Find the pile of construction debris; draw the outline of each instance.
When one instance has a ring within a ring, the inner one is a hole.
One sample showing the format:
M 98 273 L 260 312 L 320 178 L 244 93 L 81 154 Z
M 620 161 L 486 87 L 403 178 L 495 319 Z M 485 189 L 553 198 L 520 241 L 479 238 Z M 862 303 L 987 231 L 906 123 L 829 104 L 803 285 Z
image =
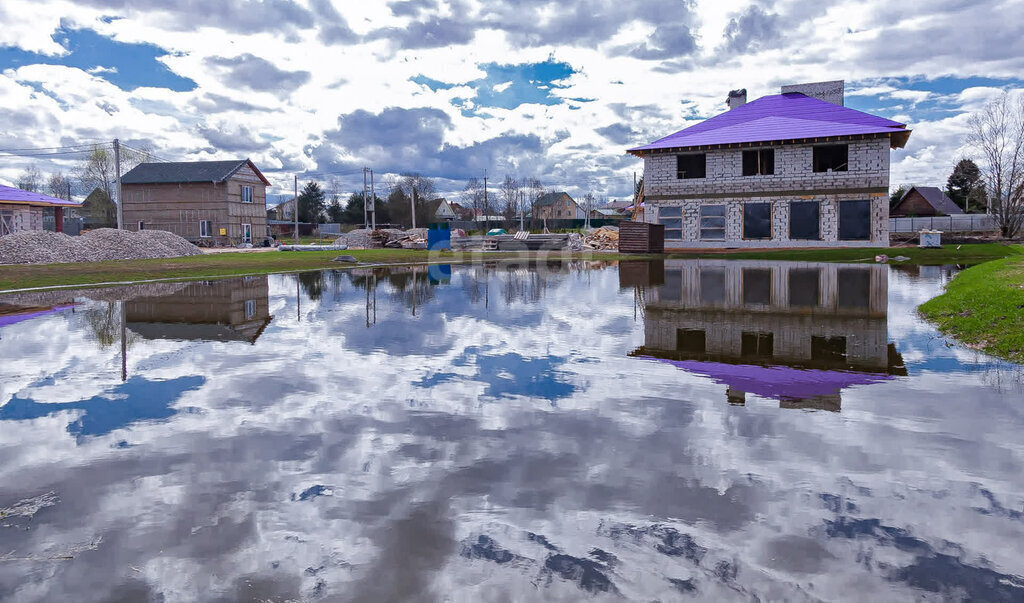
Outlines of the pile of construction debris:
M 618 250 L 619 235 L 618 228 L 613 226 L 604 226 L 591 233 L 585 235 L 583 241 L 583 248 L 597 250 Z
M 36 264 L 167 258 L 197 255 L 203 253 L 200 249 L 183 238 L 169 232 L 157 230 L 145 230 L 137 232 L 104 228 L 86 232 L 80 236 L 74 237 L 61 233 L 45 231 L 25 231 L 0 237 L 0 264 Z
M 351 249 L 408 248 L 406 249 L 425 248 L 426 244 L 426 229 L 410 229 L 405 231 L 397 229 L 379 229 L 375 230 L 361 229 L 356 229 L 340 236 L 334 243 L 339 244 L 345 244 Z

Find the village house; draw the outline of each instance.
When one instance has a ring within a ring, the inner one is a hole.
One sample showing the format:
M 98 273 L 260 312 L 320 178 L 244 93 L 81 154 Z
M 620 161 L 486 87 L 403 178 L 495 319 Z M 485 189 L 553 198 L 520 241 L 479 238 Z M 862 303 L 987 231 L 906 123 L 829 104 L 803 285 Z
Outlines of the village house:
M 266 188 L 270 183 L 249 159 L 243 160 L 195 162 L 141 163 L 122 177 L 123 225 L 126 230 L 155 229 L 169 231 L 196 243 L 215 245 L 233 245 L 262 241 L 267 235 Z
M 538 219 L 586 219 L 586 213 L 575 201 L 570 195 L 563 191 L 561 192 L 549 192 L 539 197 L 533 204 L 533 218 Z
M 890 211 L 891 217 L 914 217 L 959 215 L 964 213 L 962 209 L 940 189 L 936 187 L 914 186 L 905 192 L 898 202 Z
M 454 207 L 444 198 L 431 200 L 426 202 L 430 217 L 431 222 L 449 222 L 455 220 L 457 216 Z
M 904 147 L 911 133 L 903 124 L 844 107 L 844 82 L 836 81 L 783 87 L 780 95 L 765 96 L 747 104 L 745 90 L 731 92 L 728 101 L 731 110 L 649 144 L 628 151 L 644 160 L 643 221 L 665 225 L 665 249 L 682 248 L 888 246 L 890 149 Z
M 44 231 L 44 214 L 51 214 L 54 218 L 55 229 L 58 233 L 63 231 L 64 211 L 80 207 L 79 203 L 17 188 L 0 185 L 0 236 L 25 231 Z

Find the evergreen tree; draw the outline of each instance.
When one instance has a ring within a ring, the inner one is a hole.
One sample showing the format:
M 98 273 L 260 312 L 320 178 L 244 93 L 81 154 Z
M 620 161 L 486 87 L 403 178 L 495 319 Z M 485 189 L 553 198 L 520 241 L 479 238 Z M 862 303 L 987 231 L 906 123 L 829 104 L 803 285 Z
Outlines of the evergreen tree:
M 957 163 L 947 181 L 946 194 L 963 210 L 973 209 L 982 209 L 984 205 L 984 189 L 981 179 L 980 169 L 974 161 L 964 158 Z
M 326 208 L 324 191 L 317 182 L 309 181 L 304 187 L 300 193 L 298 199 L 298 209 L 299 221 L 317 224 L 323 221 L 323 214 Z

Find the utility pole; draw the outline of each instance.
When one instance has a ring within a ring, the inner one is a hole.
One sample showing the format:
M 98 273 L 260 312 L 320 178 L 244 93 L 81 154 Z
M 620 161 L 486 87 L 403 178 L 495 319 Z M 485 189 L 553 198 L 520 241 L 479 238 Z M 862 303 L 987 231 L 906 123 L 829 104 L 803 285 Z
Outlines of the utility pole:
M 116 216 L 117 220 L 117 227 L 119 230 L 123 229 L 123 208 L 121 186 L 120 144 L 118 139 L 114 138 L 113 145 L 115 159 L 116 185 L 117 204 L 116 206 L 117 212 Z
M 373 230 L 376 230 L 376 216 L 375 201 L 376 201 L 374 189 L 374 174 L 372 168 L 370 171 L 370 194 L 372 199 L 371 206 L 372 209 L 371 214 L 371 225 Z
M 364 229 L 367 229 L 369 224 L 368 220 L 367 199 L 367 169 L 365 166 L 363 169 L 364 184 L 363 182 L 363 194 L 364 216 Z
M 416 218 L 415 214 L 416 208 L 416 190 L 414 185 L 412 191 L 411 203 L 412 229 L 416 229 Z
M 297 183 L 297 173 L 294 177 L 294 232 L 293 236 L 294 244 L 298 245 L 299 239 L 299 219 L 298 221 L 299 205 Z

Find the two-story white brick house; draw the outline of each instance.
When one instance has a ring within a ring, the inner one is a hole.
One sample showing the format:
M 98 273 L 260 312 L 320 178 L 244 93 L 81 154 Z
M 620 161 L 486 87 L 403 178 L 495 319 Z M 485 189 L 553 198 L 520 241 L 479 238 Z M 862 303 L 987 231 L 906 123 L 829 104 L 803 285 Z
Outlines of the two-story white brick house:
M 766 96 L 746 104 L 744 92 L 729 97 L 731 110 L 645 146 L 629 149 L 629 153 L 644 158 L 644 221 L 665 224 L 665 249 L 763 247 L 888 246 L 888 221 L 890 148 L 903 148 L 911 134 L 904 124 L 843 107 L 843 81 L 783 87 L 781 95 Z

